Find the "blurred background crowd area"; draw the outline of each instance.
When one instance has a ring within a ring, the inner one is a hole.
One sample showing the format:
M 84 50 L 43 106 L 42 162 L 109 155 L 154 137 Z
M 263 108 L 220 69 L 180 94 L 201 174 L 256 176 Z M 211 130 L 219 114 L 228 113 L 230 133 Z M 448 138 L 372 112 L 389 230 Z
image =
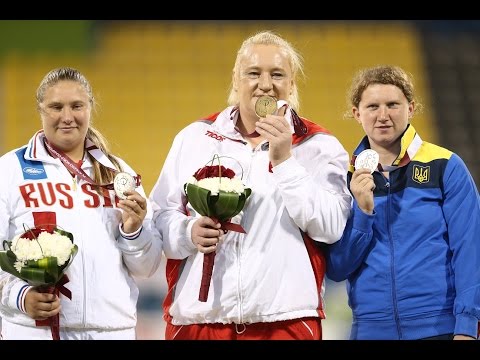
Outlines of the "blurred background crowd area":
M 126 160 L 141 175 L 146 192 L 150 192 L 158 176 L 175 134 L 186 125 L 225 107 L 237 50 L 246 37 L 262 30 L 274 30 L 288 40 L 304 55 L 306 77 L 300 81 L 300 115 L 324 126 L 337 136 L 350 154 L 363 135 L 362 128 L 353 120 L 342 117 L 347 109 L 346 92 L 355 72 L 364 67 L 385 64 L 397 64 L 413 75 L 418 96 L 424 107 L 423 112 L 414 116 L 413 123 L 423 139 L 444 146 L 457 153 L 465 160 L 478 185 L 480 181 L 480 158 L 477 149 L 480 145 L 480 21 L 470 20 L 350 21 L 330 20 L 254 21 L 146 20 L 110 21 L 87 20 L 1 20 L 0 25 L 0 154 L 24 144 L 42 126 L 36 110 L 35 92 L 43 76 L 51 69 L 62 66 L 77 67 L 90 81 L 99 107 L 93 123 L 109 140 L 113 152 Z M 140 287 L 138 339 L 162 339 L 164 328 L 161 305 L 166 291 L 164 264 L 152 279 L 139 280 Z M 351 315 L 346 301 L 345 284 L 327 281 L 326 298 L 327 318 L 324 322 L 324 339 L 346 339 L 349 334 Z

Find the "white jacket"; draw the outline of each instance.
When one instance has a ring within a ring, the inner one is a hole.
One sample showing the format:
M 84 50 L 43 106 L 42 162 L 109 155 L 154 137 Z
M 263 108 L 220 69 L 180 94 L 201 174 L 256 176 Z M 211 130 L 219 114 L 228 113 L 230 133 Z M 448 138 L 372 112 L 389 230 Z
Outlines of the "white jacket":
M 346 185 L 348 154 L 337 139 L 325 131 L 312 131 L 317 126 L 303 118 L 310 132 L 295 141 L 292 150 L 293 156 L 269 171 L 268 144 L 265 142 L 252 149 L 235 129 L 236 113 L 231 106 L 217 115 L 188 125 L 175 138 L 159 178 L 150 196 L 154 212 L 154 220 L 163 237 L 165 254 L 167 258 L 167 279 L 169 283 L 169 292 L 164 303 L 164 317 L 175 325 L 199 323 L 239 323 L 268 322 L 313 316 L 323 317 L 323 266 L 312 265 L 312 253 L 307 252 L 306 240 L 302 239 L 302 231 L 316 242 L 333 243 L 341 237 L 351 206 L 351 198 Z M 239 176 L 243 175 L 243 183 L 252 190 L 243 211 L 231 220 L 246 229 L 246 234 L 229 231 L 217 249 L 211 285 L 207 302 L 200 302 L 198 298 L 204 253 L 198 252 L 191 238 L 191 230 L 196 214 L 186 199 L 184 184 L 200 168 L 210 163 L 215 154 L 219 154 L 222 165 L 231 168 Z M 292 125 L 291 110 L 286 115 Z
M 162 244 L 161 237 L 151 225 L 152 209 L 149 203 L 142 230 L 137 238 L 128 240 L 121 236 L 119 226 L 121 222 L 121 210 L 115 206 L 117 199 L 113 190 L 106 192 L 106 196 L 100 196 L 85 182 L 81 180 L 74 186 L 72 176 L 60 160 L 49 156 L 43 144 L 44 131 L 38 131 L 26 146 L 7 153 L 0 158 L 0 233 L 0 240 L 10 240 L 16 235 L 24 232 L 24 226 L 34 227 L 33 212 L 51 211 L 56 213 L 57 225 L 73 234 L 75 243 L 78 247 L 78 252 L 66 273 L 70 281 L 64 286 L 71 290 L 72 296 L 71 300 L 61 295 L 60 326 L 81 329 L 124 329 L 136 327 L 136 307 L 139 290 L 132 276 L 147 277 L 153 274 L 158 267 L 161 258 Z M 0 270 L 1 297 L 0 312 L 2 318 L 14 323 L 35 327 L 35 321 L 21 311 L 23 298 L 20 292 L 27 283 L 9 274 Z M 85 156 L 82 168 L 89 176 L 93 177 L 91 161 Z M 133 175 L 137 175 L 125 162 L 119 159 L 124 171 Z M 139 187 L 137 191 L 145 197 L 143 188 Z

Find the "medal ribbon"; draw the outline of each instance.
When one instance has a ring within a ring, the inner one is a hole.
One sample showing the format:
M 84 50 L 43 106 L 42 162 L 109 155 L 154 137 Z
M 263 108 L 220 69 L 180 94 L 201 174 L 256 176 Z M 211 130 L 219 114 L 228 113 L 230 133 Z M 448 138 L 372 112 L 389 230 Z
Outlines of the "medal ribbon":
M 64 153 L 53 145 L 49 143 L 45 137 L 43 142 L 50 153 L 54 158 L 58 158 L 69 171 L 77 176 L 86 182 L 92 185 L 102 187 L 109 190 L 114 190 L 113 183 L 109 184 L 98 184 L 76 163 L 72 160 Z M 91 141 L 87 139 L 86 146 L 86 150 L 99 162 L 106 167 L 113 170 L 114 172 L 118 172 L 118 171 L 113 164 L 103 152 L 95 145 Z M 137 188 L 141 183 L 141 179 L 140 175 L 134 177 Z
M 414 157 L 420 148 L 423 142 L 419 135 L 415 132 L 413 139 L 404 153 L 402 155 L 402 150 L 396 160 L 390 166 L 386 165 L 378 164 L 377 170 L 381 172 L 390 172 L 400 167 L 407 165 Z M 403 139 L 402 137 L 402 142 L 409 139 Z

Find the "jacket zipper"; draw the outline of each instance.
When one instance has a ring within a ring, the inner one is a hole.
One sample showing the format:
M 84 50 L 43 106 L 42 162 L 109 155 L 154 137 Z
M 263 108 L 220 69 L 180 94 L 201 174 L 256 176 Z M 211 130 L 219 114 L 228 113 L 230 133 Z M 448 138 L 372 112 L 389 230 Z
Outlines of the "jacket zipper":
M 85 327 L 87 314 L 87 304 L 86 295 L 87 287 L 86 280 L 85 261 L 84 252 L 80 249 L 81 253 L 82 260 L 83 284 L 83 290 L 84 288 L 83 295 L 84 293 L 83 302 L 83 311 L 82 322 L 84 327 Z M 72 188 L 74 192 L 77 192 L 78 183 L 77 178 L 77 176 L 72 174 L 69 171 L 69 173 L 72 177 Z M 74 194 L 73 198 L 74 203 L 78 195 Z
M 391 208 L 391 188 L 390 184 L 391 174 L 389 179 L 385 178 L 385 186 L 388 190 L 387 199 L 387 226 L 389 235 L 389 239 L 391 250 L 390 262 L 391 274 L 391 282 L 392 286 L 391 290 L 392 294 L 392 301 L 394 312 L 395 322 L 397 329 L 399 339 L 402 339 L 402 334 L 397 304 L 396 295 L 396 284 L 394 254 L 394 243 L 391 228 L 390 212 Z

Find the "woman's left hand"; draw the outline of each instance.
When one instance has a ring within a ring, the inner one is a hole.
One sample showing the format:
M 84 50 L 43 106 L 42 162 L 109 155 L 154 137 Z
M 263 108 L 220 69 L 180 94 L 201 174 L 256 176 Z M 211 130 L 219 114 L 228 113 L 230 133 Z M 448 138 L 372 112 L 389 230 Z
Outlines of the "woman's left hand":
M 124 194 L 127 195 L 127 198 L 119 201 L 118 206 L 120 208 L 124 211 L 122 213 L 123 231 L 126 233 L 133 233 L 141 227 L 146 215 L 147 211 L 147 200 L 143 197 L 136 191 L 132 190 L 133 191 L 125 191 Z

